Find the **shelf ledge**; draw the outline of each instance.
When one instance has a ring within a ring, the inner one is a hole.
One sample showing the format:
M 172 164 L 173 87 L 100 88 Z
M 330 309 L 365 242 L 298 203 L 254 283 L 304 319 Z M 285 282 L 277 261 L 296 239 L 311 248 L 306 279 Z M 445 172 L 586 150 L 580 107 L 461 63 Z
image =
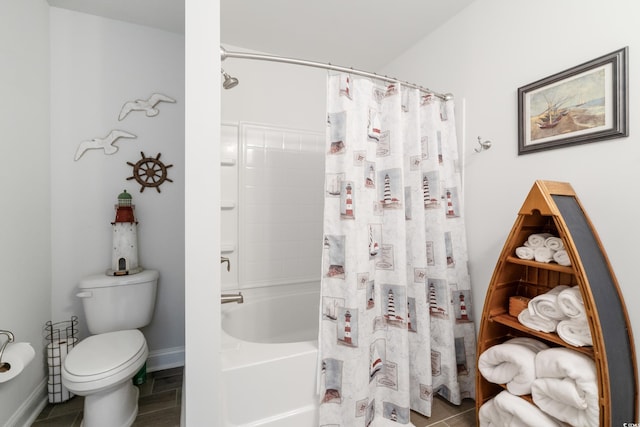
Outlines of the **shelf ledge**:
M 577 347 L 569 345 L 556 334 L 554 333 L 547 333 L 534 330 L 527 327 L 521 324 L 516 317 L 510 315 L 505 313 L 493 316 L 488 320 L 495 322 L 540 338 L 545 340 L 582 353 L 594 358 L 594 351 L 593 347 Z
M 550 270 L 559 272 L 564 273 L 572 274 L 575 272 L 571 266 L 562 266 L 555 263 L 546 263 L 530 260 L 526 260 L 518 258 L 514 256 L 507 257 L 507 262 L 514 264 L 522 265 Z

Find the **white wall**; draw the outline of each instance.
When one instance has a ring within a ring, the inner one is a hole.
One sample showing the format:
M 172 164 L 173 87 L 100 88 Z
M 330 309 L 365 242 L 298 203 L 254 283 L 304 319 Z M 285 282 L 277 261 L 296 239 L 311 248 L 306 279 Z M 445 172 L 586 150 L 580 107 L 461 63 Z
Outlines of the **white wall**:
M 221 64 L 226 72 L 239 79 L 239 85 L 229 90 L 223 90 L 221 94 L 222 116 L 223 123 L 236 123 L 241 121 L 264 124 L 288 128 L 324 132 L 326 125 L 325 95 L 326 91 L 326 71 L 312 68 L 272 62 L 233 58 L 228 58 Z M 230 51 L 249 51 L 226 43 L 222 40 L 222 46 Z
M 218 261 L 220 254 L 219 230 L 220 226 L 220 147 L 218 143 L 220 136 L 220 82 L 211 76 L 219 75 L 220 57 L 211 53 L 219 50 L 219 3 L 208 0 L 186 0 L 186 36 L 185 49 L 186 67 L 185 186 L 186 308 L 186 349 L 185 382 L 182 394 L 186 397 L 186 426 L 193 427 L 207 425 L 220 426 L 221 401 L 220 386 L 220 265 Z
M 44 366 L 42 327 L 50 319 L 51 289 L 50 205 L 49 166 L 49 54 L 48 37 L 49 33 L 48 6 L 44 0 L 0 1 L 0 64 L 0 93 L 3 101 L 0 105 L 0 191 L 3 200 L 0 216 L 0 270 L 2 274 L 0 281 L 0 329 L 13 331 L 17 341 L 30 342 L 36 351 L 36 357 L 20 376 L 0 385 L 0 425 L 23 424 L 35 408 L 27 406 L 44 397 L 44 378 L 46 374 Z M 1 336 L 0 343 L 4 343 L 7 337 Z
M 639 108 L 637 82 L 640 78 L 637 58 L 640 51 L 640 33 L 636 30 L 640 4 L 632 0 L 590 1 L 579 0 L 522 2 L 507 0 L 478 0 L 469 7 L 394 61 L 383 71 L 427 86 L 435 90 L 455 93 L 459 119 L 465 104 L 466 138 L 464 142 L 466 215 L 475 314 L 478 321 L 495 263 L 525 197 L 536 179 L 567 181 L 571 183 L 600 236 L 620 285 L 635 334 L 636 354 L 640 354 L 640 312 L 634 308 L 640 296 L 637 277 L 638 251 L 634 249 L 640 235 L 637 222 L 640 200 L 637 184 L 640 180 L 640 147 L 636 133 L 640 123 L 636 113 Z M 630 137 L 517 156 L 517 88 L 616 50 L 629 45 L 630 117 Z M 492 140 L 494 146 L 488 151 L 478 154 L 472 150 L 477 147 L 477 136 Z
M 112 222 L 115 217 L 114 204 L 123 188 L 132 194 L 138 221 L 139 262 L 143 268 L 159 270 L 160 276 L 156 309 L 151 325 L 143 329 L 152 355 L 164 352 L 168 363 L 182 363 L 184 340 L 184 156 L 185 106 L 184 35 L 177 34 L 58 8 L 51 8 L 51 111 L 52 299 L 53 316 L 56 321 L 63 320 L 74 314 L 80 316 L 82 337 L 87 335 L 81 302 L 75 295 L 79 280 L 85 276 L 105 272 L 111 265 Z M 126 179 L 134 174 L 128 162 L 135 163 L 141 159 L 141 153 L 154 158 L 160 153 L 160 160 L 171 167 L 167 170 L 170 180 L 160 186 L 161 193 L 147 187 L 142 194 L 139 183 Z M 107 135 L 113 128 L 136 134 L 136 139 L 119 139 L 113 144 L 120 149 L 113 155 L 105 155 L 102 150 L 89 150 L 76 162 L 73 155 L 81 141 Z M 176 103 L 161 103 L 156 106 L 160 111 L 156 117 L 146 117 L 143 112 L 132 112 L 120 122 L 118 116 L 123 103 L 136 99 L 145 99 L 156 91 L 177 99 Z

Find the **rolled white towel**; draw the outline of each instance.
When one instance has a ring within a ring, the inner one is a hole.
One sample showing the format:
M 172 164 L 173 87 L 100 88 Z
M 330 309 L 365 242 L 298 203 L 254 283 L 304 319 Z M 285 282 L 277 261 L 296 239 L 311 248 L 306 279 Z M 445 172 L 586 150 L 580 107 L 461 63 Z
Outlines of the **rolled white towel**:
M 534 234 L 531 234 L 523 245 L 534 249 L 540 247 L 544 247 L 545 242 L 547 238 L 552 237 L 553 237 L 553 235 L 549 233 L 538 233 Z
M 503 418 L 498 410 L 495 405 L 495 400 L 492 398 L 484 403 L 480 408 L 478 414 L 479 422 L 481 427 L 501 427 L 505 426 L 505 422 Z
M 549 236 L 545 241 L 544 246 L 552 250 L 556 251 L 564 249 L 564 245 L 562 240 L 558 237 L 554 236 Z
M 559 306 L 557 300 L 559 294 L 563 291 L 570 288 L 569 286 L 563 285 L 558 285 L 545 293 L 537 296 L 530 300 L 528 304 L 528 308 L 531 314 L 546 319 L 559 321 L 567 318 Z
M 551 320 L 547 319 L 531 314 L 528 308 L 526 308 L 519 313 L 518 317 L 518 321 L 523 325 L 533 330 L 544 332 L 553 332 L 556 330 L 557 322 L 556 320 Z
M 517 257 L 521 259 L 529 260 L 533 260 L 534 258 L 534 249 L 525 246 L 521 246 L 521 247 L 516 248 L 515 252 Z
M 588 427 L 597 427 L 599 423 L 599 405 L 596 369 L 594 361 L 588 356 L 567 348 L 556 347 L 541 351 L 537 354 L 535 363 L 537 379 L 532 384 L 532 399 L 537 406 L 548 414 L 573 426 Z
M 500 344 L 490 347 L 481 354 L 478 359 L 478 368 L 484 378 L 492 383 L 505 384 L 508 391 L 515 395 L 531 394 L 531 385 L 536 377 L 535 368 L 535 356 L 539 351 L 550 348 L 546 344 L 532 338 L 524 337 L 517 337 Z
M 554 251 L 548 248 L 543 246 L 544 247 L 538 247 L 534 249 L 534 257 L 535 261 L 539 262 L 548 263 L 553 260 Z
M 558 306 L 567 317 L 572 318 L 580 318 L 586 316 L 586 313 L 582 296 L 579 286 L 574 286 L 563 290 L 557 295 L 557 302 Z
M 586 317 L 579 317 L 561 321 L 556 326 L 556 331 L 558 335 L 562 340 L 571 345 L 577 347 L 588 346 L 592 346 L 593 342 L 589 326 Z
M 566 250 L 562 249 L 557 251 L 553 254 L 553 260 L 560 265 L 565 266 L 570 266 L 571 262 Z
M 538 407 L 519 397 L 513 395 L 507 391 L 502 391 L 492 399 L 494 400 L 492 410 L 497 413 L 497 419 L 502 421 L 502 424 L 493 424 L 507 427 L 559 427 L 563 425 L 560 422 L 542 411 Z

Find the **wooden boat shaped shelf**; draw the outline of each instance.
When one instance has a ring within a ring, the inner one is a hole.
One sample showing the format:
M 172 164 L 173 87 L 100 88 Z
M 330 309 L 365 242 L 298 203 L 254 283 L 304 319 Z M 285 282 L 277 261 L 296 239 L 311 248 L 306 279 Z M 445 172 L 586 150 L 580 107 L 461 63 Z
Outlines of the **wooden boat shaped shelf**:
M 638 421 L 637 373 L 634 343 L 626 308 L 615 277 L 598 236 L 570 184 L 550 181 L 536 181 L 519 212 L 516 220 L 497 262 L 486 296 L 479 332 L 477 352 L 479 356 L 489 348 L 515 337 L 532 337 L 552 347 L 566 347 L 585 354 L 595 361 L 599 398 L 599 426 L 616 427 Z M 509 313 L 510 297 L 534 298 L 560 285 L 579 286 L 594 346 L 575 347 L 566 343 L 555 333 L 538 332 L 525 326 Z M 550 233 L 561 238 L 570 261 L 570 266 L 526 260 L 517 257 L 514 252 L 534 233 Z M 476 416 L 483 404 L 504 390 L 505 386 L 487 381 L 478 370 L 476 374 Z M 520 397 L 534 404 L 530 394 Z

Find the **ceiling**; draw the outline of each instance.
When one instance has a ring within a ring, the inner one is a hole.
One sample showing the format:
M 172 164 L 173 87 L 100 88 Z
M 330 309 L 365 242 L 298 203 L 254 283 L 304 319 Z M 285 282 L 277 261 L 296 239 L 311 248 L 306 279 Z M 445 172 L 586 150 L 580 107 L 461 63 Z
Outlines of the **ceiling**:
M 368 70 L 374 72 L 392 60 L 475 0 L 334 0 L 313 1 L 303 0 L 220 0 L 221 39 L 222 45 L 230 45 L 267 53 Z M 184 34 L 185 9 L 183 0 L 47 0 L 51 6 L 68 9 Z
M 326 0 L 319 1 L 297 0 L 221 0 L 221 42 L 263 52 L 343 66 L 365 69 L 374 72 L 392 60 L 475 0 Z
M 179 33 L 184 33 L 184 25 L 185 17 L 184 0 L 47 0 L 50 6 L 73 10 L 85 13 L 142 25 Z

